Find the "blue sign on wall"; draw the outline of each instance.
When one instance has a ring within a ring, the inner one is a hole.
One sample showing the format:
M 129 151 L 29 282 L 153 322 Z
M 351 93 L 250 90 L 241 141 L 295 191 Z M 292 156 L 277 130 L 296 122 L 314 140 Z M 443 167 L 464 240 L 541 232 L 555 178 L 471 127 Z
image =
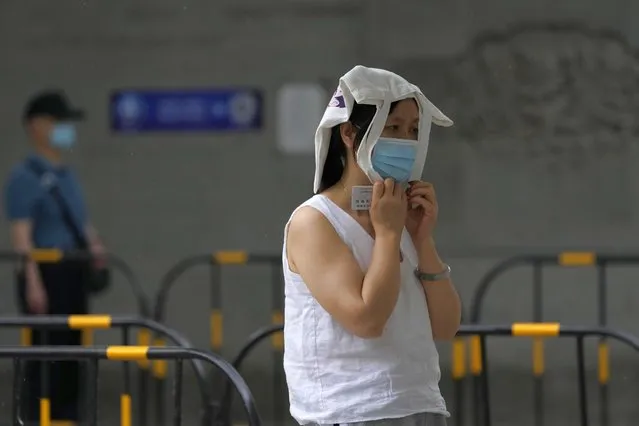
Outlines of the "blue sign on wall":
M 112 94 L 110 102 L 110 114 L 111 130 L 117 133 L 173 132 L 229 132 L 261 129 L 263 117 L 263 101 L 261 93 L 255 89 L 236 88 L 236 89 L 184 90 L 118 90 Z

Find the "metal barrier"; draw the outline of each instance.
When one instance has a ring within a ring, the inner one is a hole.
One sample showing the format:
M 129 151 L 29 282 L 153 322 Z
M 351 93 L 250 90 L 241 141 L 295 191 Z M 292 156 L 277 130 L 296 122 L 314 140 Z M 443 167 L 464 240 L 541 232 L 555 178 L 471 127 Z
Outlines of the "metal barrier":
M 19 417 L 19 389 L 22 363 L 23 359 L 56 360 L 89 360 L 88 369 L 92 385 L 88 390 L 86 410 L 88 426 L 97 426 L 97 399 L 98 395 L 97 382 L 99 360 L 107 360 L 124 361 L 124 381 L 123 396 L 121 400 L 121 426 L 132 426 L 130 395 L 130 380 L 128 370 L 129 361 L 144 361 L 160 359 L 168 359 L 176 361 L 175 376 L 174 409 L 173 426 L 180 426 L 182 417 L 182 383 L 183 359 L 192 360 L 194 364 L 203 361 L 212 364 L 225 374 L 241 395 L 248 418 L 248 424 L 252 426 L 260 426 L 261 422 L 251 392 L 244 380 L 228 362 L 215 354 L 188 348 L 164 347 L 160 348 L 144 346 L 110 346 L 101 348 L 61 347 L 14 347 L 0 346 L 0 358 L 14 358 L 14 396 L 12 406 L 12 425 L 21 425 Z M 40 403 L 40 426 L 51 426 L 50 409 L 50 400 L 45 386 Z M 43 375 L 45 382 L 48 375 L 47 363 L 43 362 Z
M 223 266 L 238 265 L 270 265 L 272 269 L 271 280 L 271 295 L 272 311 L 271 320 L 272 324 L 283 324 L 283 279 L 281 265 L 281 257 L 277 255 L 269 255 L 253 254 L 242 251 L 220 251 L 213 254 L 194 256 L 180 260 L 162 278 L 155 302 L 153 319 L 164 324 L 166 318 L 166 309 L 170 291 L 184 273 L 196 266 L 205 265 L 210 265 L 210 346 L 213 351 L 219 353 L 223 347 L 223 313 L 221 291 L 221 270 Z M 158 380 L 157 391 L 160 395 L 164 386 L 161 381 L 165 378 L 166 365 L 165 361 L 155 361 L 153 367 L 153 375 Z M 280 364 L 278 357 L 274 357 L 273 371 L 276 383 L 283 383 Z M 274 351 L 281 353 L 283 349 L 283 341 L 281 336 L 273 336 L 272 343 Z M 160 339 L 154 339 L 153 344 L 161 347 L 165 343 Z M 282 416 L 277 405 L 274 411 L 275 418 Z M 223 405 L 221 409 L 227 409 Z
M 67 260 L 73 261 L 84 260 L 88 260 L 92 257 L 90 253 L 78 251 L 70 252 L 66 252 L 56 249 L 37 249 L 27 254 L 21 254 L 14 251 L 0 251 L 0 262 L 22 262 L 29 259 L 37 263 L 58 263 Z M 147 297 L 131 267 L 122 259 L 112 254 L 106 254 L 104 257 L 107 263 L 115 269 L 119 271 L 128 283 L 135 298 L 139 314 L 144 317 L 150 317 L 151 311 L 150 305 Z
M 241 372 L 241 368 L 245 360 L 252 351 L 260 343 L 265 339 L 270 337 L 271 342 L 277 341 L 281 341 L 283 346 L 283 335 L 284 325 L 280 323 L 267 326 L 259 329 L 251 335 L 249 337 L 236 356 L 232 359 L 232 366 L 239 372 Z M 226 382 L 220 399 L 221 410 L 217 419 L 218 426 L 231 426 L 231 411 L 233 399 L 232 388 L 230 382 Z M 276 367 L 278 372 L 273 371 L 274 375 L 274 379 L 281 375 L 282 361 L 280 357 L 274 357 L 274 371 Z M 273 387 L 275 391 L 280 389 L 278 380 L 276 380 Z M 274 395 L 274 407 L 278 405 Z
M 41 315 L 37 316 L 0 317 L 0 328 L 4 327 L 23 328 L 23 338 L 22 345 L 40 349 L 41 346 L 30 346 L 30 342 L 26 341 L 24 337 L 29 337 L 32 329 L 39 329 L 44 330 L 66 328 L 85 331 L 85 335 L 92 335 L 93 330 L 100 329 L 120 328 L 122 332 L 122 345 L 126 346 L 130 344 L 130 338 L 129 333 L 131 328 L 138 328 L 138 342 L 149 341 L 150 332 L 156 333 L 170 340 L 173 344 L 186 349 L 193 348 L 189 341 L 176 331 L 149 319 L 136 317 L 113 317 L 109 315 L 90 315 L 48 316 Z M 210 426 L 213 418 L 212 401 L 212 396 L 207 383 L 206 370 L 201 362 L 192 361 L 192 364 L 198 384 L 202 398 L 203 410 L 201 414 L 201 426 Z M 139 369 L 138 380 L 139 401 L 138 410 L 138 425 L 143 426 L 148 425 L 147 406 L 147 395 L 148 391 L 147 380 L 149 376 L 145 374 L 143 369 Z M 164 411 L 156 406 L 156 420 L 151 424 L 165 425 Z M 122 403 L 131 405 L 130 392 L 122 396 Z M 148 358 L 137 358 L 138 365 L 148 365 Z M 130 374 L 128 370 L 129 366 L 125 364 L 125 375 L 128 384 Z M 84 339 L 86 344 L 91 344 L 88 339 Z M 139 345 L 144 348 L 149 345 Z M 25 328 L 30 332 L 24 332 Z
M 599 254 L 592 252 L 562 252 L 554 255 L 541 255 L 537 254 L 516 256 L 505 260 L 495 265 L 483 276 L 478 285 L 473 296 L 470 313 L 470 322 L 478 325 L 481 321 L 482 309 L 487 293 L 497 278 L 507 271 L 515 267 L 525 265 L 531 265 L 533 273 L 532 305 L 533 313 L 533 322 L 543 322 L 543 279 L 542 272 L 544 266 L 581 267 L 596 267 L 597 273 L 597 326 L 606 327 L 608 323 L 608 310 L 607 265 L 626 265 L 639 264 L 639 255 L 613 254 Z M 534 382 L 533 397 L 534 398 L 536 425 L 542 425 L 544 416 L 543 391 L 544 363 L 545 353 L 542 339 L 536 337 L 533 341 L 532 350 L 532 357 Z M 600 416 L 600 425 L 609 426 L 609 394 L 608 390 L 609 370 L 609 349 L 605 336 L 599 340 L 598 355 L 599 398 L 601 407 Z M 487 363 L 482 371 L 489 369 Z
M 463 337 L 456 337 L 453 342 L 452 361 L 452 368 L 451 372 L 454 385 L 454 393 L 455 405 L 458 409 L 454 413 L 456 420 L 456 425 L 460 426 L 463 425 L 463 410 L 459 408 L 464 406 L 464 395 L 463 390 L 464 380 L 466 376 L 466 346 Z M 234 368 L 240 372 L 243 364 L 251 352 L 265 339 L 270 337 L 272 341 L 275 337 L 282 339 L 281 334 L 284 328 L 283 324 L 274 324 L 259 329 L 251 335 L 249 337 L 238 353 L 233 359 L 232 364 Z M 231 421 L 232 391 L 231 384 L 227 382 L 221 397 L 221 410 L 219 416 L 218 421 L 221 426 L 231 426 Z M 278 374 L 282 367 L 281 362 L 281 358 L 276 358 L 274 368 L 278 368 Z M 280 390 L 279 383 L 274 382 L 274 391 Z
M 587 392 L 584 347 L 584 338 L 591 336 L 596 336 L 600 338 L 610 338 L 626 344 L 639 352 L 639 339 L 630 334 L 600 327 L 582 327 L 564 326 L 557 323 L 515 323 L 510 326 L 464 325 L 458 334 L 462 335 L 471 336 L 471 371 L 475 377 L 474 384 L 474 401 L 475 426 L 491 426 L 491 420 L 489 389 L 489 382 L 487 372 L 482 372 L 486 357 L 486 336 L 495 336 L 528 337 L 538 339 L 553 337 L 571 337 L 576 339 L 578 379 L 578 390 L 580 421 L 580 426 L 588 426 L 590 422 L 588 412 Z M 542 417 L 536 417 L 536 424 L 543 424 Z M 609 367 L 605 368 L 606 379 L 609 378 Z M 600 375 L 601 373 L 601 357 L 600 359 Z
M 470 369 L 475 378 L 473 382 L 474 388 L 473 402 L 474 426 L 491 426 L 489 391 L 489 380 L 486 374 L 481 375 L 486 358 L 486 336 L 528 337 L 536 339 L 555 337 L 574 337 L 577 342 L 578 387 L 580 422 L 581 426 L 589 426 L 584 346 L 584 338 L 594 336 L 613 339 L 628 345 L 639 352 L 639 339 L 627 333 L 601 328 L 562 326 L 558 323 L 515 323 L 511 325 L 499 326 L 462 324 L 453 342 L 451 375 L 455 383 L 454 392 L 456 426 L 463 426 L 464 418 L 457 414 L 465 410 L 465 398 L 463 384 L 467 375 L 464 336 L 470 336 Z M 272 325 L 260 329 L 251 335 L 232 362 L 233 366 L 239 373 L 246 358 L 261 341 L 283 331 L 283 325 Z M 219 419 L 222 426 L 230 425 L 230 409 L 232 402 L 232 388 L 228 383 L 222 398 L 222 411 Z

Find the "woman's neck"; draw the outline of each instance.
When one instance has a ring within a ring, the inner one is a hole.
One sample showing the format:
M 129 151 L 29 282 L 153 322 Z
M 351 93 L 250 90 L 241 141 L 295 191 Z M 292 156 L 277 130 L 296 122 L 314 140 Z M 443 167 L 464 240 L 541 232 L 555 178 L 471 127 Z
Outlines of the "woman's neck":
M 353 187 L 358 186 L 371 186 L 372 184 L 370 180 L 361 169 L 348 166 L 342 177 L 338 183 L 340 185 L 344 188 L 349 190 L 349 194 Z
M 344 210 L 349 212 L 353 211 L 352 201 L 355 187 L 367 186 L 371 186 L 371 182 L 364 174 L 360 172 L 359 175 L 345 173 L 343 177 L 330 189 L 326 193 L 327 196 Z M 366 210 L 356 210 L 358 216 L 362 213 L 368 213 Z M 356 188 L 354 192 L 358 192 Z

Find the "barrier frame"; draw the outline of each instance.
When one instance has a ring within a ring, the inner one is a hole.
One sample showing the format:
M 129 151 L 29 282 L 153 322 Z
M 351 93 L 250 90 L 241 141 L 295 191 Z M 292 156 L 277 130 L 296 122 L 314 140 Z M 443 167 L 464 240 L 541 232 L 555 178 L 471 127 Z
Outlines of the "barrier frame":
M 464 338 L 471 338 L 470 362 L 472 370 L 481 370 L 486 358 L 477 342 L 489 336 L 540 338 L 571 337 L 576 339 L 576 345 L 578 376 L 578 387 L 580 426 L 590 426 L 587 405 L 587 391 L 584 344 L 585 338 L 594 336 L 613 339 L 621 342 L 631 347 L 639 353 L 639 338 L 628 333 L 601 327 L 564 326 L 557 323 L 513 323 L 509 325 L 496 325 L 462 324 L 459 329 L 453 344 L 451 372 L 453 379 L 462 383 L 466 376 L 466 368 L 465 345 L 461 344 Z M 480 382 L 474 388 L 474 393 L 472 401 L 475 426 L 491 426 L 490 412 L 488 408 L 490 403 L 489 394 L 489 381 L 487 375 L 483 375 Z M 275 334 L 283 333 L 284 325 L 269 325 L 259 329 L 248 338 L 245 344 L 233 359 L 231 364 L 239 373 L 245 360 L 254 348 L 263 340 Z M 230 408 L 233 400 L 232 387 L 227 383 L 222 399 L 222 406 L 229 409 L 224 411 L 219 419 L 222 426 L 230 426 Z M 456 412 L 464 410 L 463 386 L 455 387 L 455 399 L 462 402 L 455 405 Z M 463 422 L 456 425 L 462 426 Z
M 63 261 L 84 261 L 89 260 L 94 257 L 88 252 L 84 251 L 64 251 L 57 249 L 35 249 L 26 254 L 13 251 L 0 251 L 0 262 L 4 262 L 19 263 L 31 260 L 39 264 L 52 263 L 59 263 Z M 151 314 L 151 307 L 148 298 L 129 264 L 121 258 L 114 254 L 106 253 L 103 256 L 108 265 L 119 271 L 128 283 L 135 298 L 139 314 L 144 317 L 150 318 Z
M 170 292 L 184 273 L 197 266 L 210 265 L 210 347 L 212 351 L 219 353 L 223 350 L 224 325 L 221 288 L 222 282 L 221 275 L 223 267 L 232 266 L 263 265 L 271 266 L 271 324 L 283 324 L 284 299 L 283 301 L 284 289 L 281 256 L 271 254 L 255 254 L 244 251 L 218 251 L 211 254 L 190 256 L 180 260 L 171 267 L 163 276 L 155 299 L 153 317 L 155 321 L 163 324 L 166 320 L 166 309 Z M 157 384 L 157 395 L 162 394 L 164 363 L 160 361 L 155 363 L 153 369 Z M 284 382 L 280 367 L 279 356 L 274 356 L 272 369 L 275 382 L 274 386 L 282 387 Z M 277 354 L 283 352 L 283 340 L 281 336 L 273 335 L 271 341 L 273 351 Z M 273 415 L 275 419 L 283 417 L 278 404 L 274 403 Z M 162 346 L 164 342 L 160 340 L 154 339 L 154 345 Z M 219 412 L 224 412 L 227 408 L 222 404 Z M 161 407 L 163 404 L 155 404 Z
M 24 328 L 45 330 L 58 329 L 70 329 L 88 331 L 92 332 L 97 329 L 105 329 L 120 328 L 122 333 L 122 347 L 128 347 L 130 342 L 129 332 L 133 328 L 138 328 L 138 343 L 150 341 L 150 332 L 162 335 L 179 347 L 188 349 L 194 346 L 178 332 L 164 325 L 146 318 L 127 316 L 91 315 L 72 315 L 68 316 L 54 315 L 22 316 L 10 317 L 0 316 L 0 328 L 21 328 L 24 336 Z M 202 398 L 202 405 L 201 422 L 202 426 L 210 426 L 213 418 L 212 396 L 206 378 L 206 371 L 201 362 L 192 359 L 191 363 L 194 370 Z M 147 396 L 148 390 L 146 383 L 148 376 L 144 374 L 143 369 L 139 369 L 138 381 L 139 387 L 139 398 L 138 413 L 140 425 L 144 426 L 149 425 L 147 411 Z M 159 416 L 161 412 L 156 405 L 156 415 L 155 424 L 164 426 L 166 418 Z M 125 383 L 128 383 L 130 372 L 128 362 L 124 365 L 125 375 Z M 140 358 L 137 365 L 148 365 L 148 359 Z M 23 340 L 23 347 L 29 347 L 38 348 L 43 346 L 35 346 L 25 345 Z M 147 347 L 142 343 L 139 347 Z
M 608 292 L 607 267 L 611 265 L 639 265 L 639 255 L 618 253 L 598 253 L 590 251 L 564 251 L 553 254 L 525 254 L 508 258 L 496 264 L 483 275 L 473 295 L 470 311 L 470 324 L 479 324 L 481 320 L 482 308 L 489 290 L 498 278 L 506 272 L 518 266 L 531 265 L 533 274 L 532 297 L 533 322 L 543 322 L 543 267 L 548 266 L 573 267 L 595 267 L 597 272 L 597 326 L 602 327 L 608 326 Z M 545 373 L 544 350 L 543 339 L 535 338 L 532 344 L 532 357 L 534 382 L 533 395 L 533 401 L 535 408 L 535 426 L 542 426 L 544 417 L 543 378 Z M 609 364 L 610 352 L 606 336 L 602 336 L 598 343 L 598 390 L 601 407 L 599 423 L 603 426 L 609 426 L 609 396 L 608 385 L 610 368 Z M 486 339 L 480 338 L 473 344 L 478 345 L 485 359 L 486 351 Z M 474 371 L 473 375 L 482 375 L 488 368 L 489 363 L 485 362 L 481 371 Z
M 176 412 L 173 424 L 177 426 L 181 426 L 181 403 L 182 363 L 184 359 L 191 360 L 195 364 L 203 362 L 211 363 L 225 374 L 237 389 L 243 400 L 250 426 L 261 426 L 261 420 L 252 395 L 248 386 L 240 374 L 225 360 L 216 354 L 191 348 L 135 346 L 113 346 L 84 348 L 70 346 L 66 347 L 60 346 L 53 347 L 41 346 L 32 347 L 10 346 L 0 346 L 0 358 L 14 358 L 14 384 L 18 382 L 21 360 L 89 360 L 94 384 L 89 392 L 90 396 L 88 406 L 94 410 L 89 410 L 91 417 L 88 422 L 89 426 L 97 426 L 97 389 L 98 361 L 103 360 L 108 360 L 128 362 L 161 359 L 176 360 L 176 389 L 174 401 Z M 48 411 L 48 398 L 46 394 L 41 400 L 41 426 L 51 426 L 51 420 L 47 417 Z M 20 425 L 16 415 L 19 402 L 14 392 L 13 405 L 13 425 Z M 130 417 L 122 416 L 122 425 L 131 426 Z
M 483 368 L 486 359 L 485 344 L 486 337 L 494 336 L 526 337 L 535 339 L 542 338 L 571 337 L 576 339 L 580 425 L 586 426 L 590 424 L 588 413 L 587 390 L 584 342 L 585 338 L 595 336 L 599 338 L 613 339 L 621 342 L 639 352 L 639 339 L 631 334 L 602 327 L 564 326 L 557 323 L 514 323 L 510 326 L 491 326 L 475 324 L 465 326 L 460 329 L 459 335 L 471 336 L 471 370 L 485 371 L 479 377 L 475 375 L 473 401 L 475 417 L 475 426 L 491 426 L 489 383 L 487 372 Z

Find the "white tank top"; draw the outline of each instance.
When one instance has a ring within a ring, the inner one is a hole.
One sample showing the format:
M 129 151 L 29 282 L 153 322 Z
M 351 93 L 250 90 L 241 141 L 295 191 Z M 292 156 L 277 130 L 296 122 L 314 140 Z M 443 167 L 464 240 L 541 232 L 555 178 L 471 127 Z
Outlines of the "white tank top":
M 380 339 L 362 339 L 348 332 L 324 310 L 311 294 L 300 275 L 290 270 L 286 253 L 287 223 L 284 236 L 283 263 L 285 285 L 284 366 L 288 386 L 291 415 L 301 424 L 315 423 L 321 425 L 359 422 L 403 417 L 418 413 L 429 412 L 449 415 L 438 385 L 440 374 L 438 353 L 433 340 L 430 320 L 423 287 L 413 273 L 417 263 L 417 252 L 405 229 L 400 244 L 403 256 L 401 267 L 401 287 L 397 304 Z M 316 195 L 297 208 L 309 206 L 319 211 L 327 218 L 343 241 L 352 251 L 363 271 L 367 270 L 372 258 L 374 240 L 356 220 L 325 196 Z

